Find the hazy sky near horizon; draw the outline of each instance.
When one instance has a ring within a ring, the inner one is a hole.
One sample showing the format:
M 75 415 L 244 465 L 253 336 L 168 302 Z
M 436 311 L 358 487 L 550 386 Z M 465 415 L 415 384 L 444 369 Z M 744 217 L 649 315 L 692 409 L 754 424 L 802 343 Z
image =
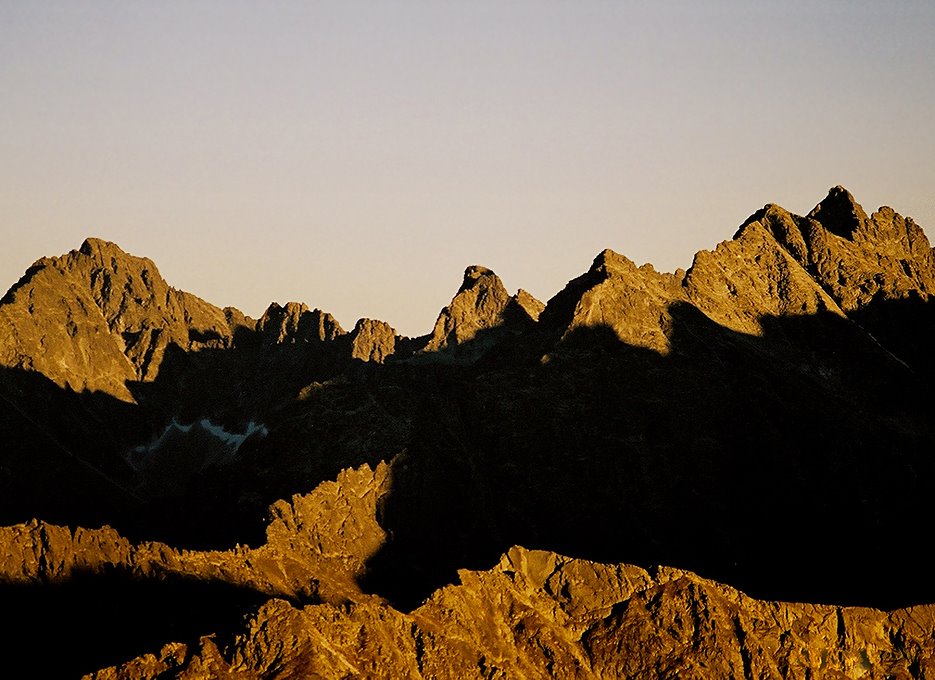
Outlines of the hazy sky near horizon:
M 406 335 L 426 333 L 460 284 L 464 266 L 477 263 L 493 268 L 512 291 L 521 286 L 546 301 L 606 247 L 665 270 L 689 266 L 693 253 L 728 238 L 747 216 L 770 201 L 804 214 L 834 185 L 844 184 L 869 211 L 885 204 L 913 217 L 935 238 L 935 3 L 930 1 L 636 2 L 538 1 L 412 2 L 53 2 L 0 0 L 0 289 L 6 290 L 36 258 L 76 249 L 87 235 L 113 240 L 130 253 L 151 257 L 171 285 L 258 317 L 271 301 L 297 300 L 332 312 L 347 329 L 361 316 L 385 319 Z

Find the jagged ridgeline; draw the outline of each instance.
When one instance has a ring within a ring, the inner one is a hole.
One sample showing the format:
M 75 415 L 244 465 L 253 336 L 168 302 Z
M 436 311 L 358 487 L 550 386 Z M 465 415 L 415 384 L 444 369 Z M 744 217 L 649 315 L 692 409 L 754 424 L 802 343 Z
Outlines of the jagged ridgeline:
M 886 207 L 870 215 L 838 186 L 804 218 L 768 204 L 712 251 L 700 251 L 687 271 L 661 273 L 607 249 L 544 305 L 522 289 L 512 295 L 489 268 L 469 266 L 459 289 L 426 336 L 403 338 L 387 322 L 362 318 L 348 332 L 326 311 L 295 302 L 273 303 L 258 321 L 170 287 L 151 261 L 94 238 L 66 255 L 37 261 L 0 302 L 0 529 L 2 586 L 11 616 L 24 623 L 2 643 L 8 658 L 37 658 L 52 645 L 61 650 L 46 671 L 71 677 L 109 666 L 98 677 L 827 677 L 919 677 L 935 672 L 935 585 L 925 547 L 935 494 L 933 364 L 935 255 L 921 227 Z

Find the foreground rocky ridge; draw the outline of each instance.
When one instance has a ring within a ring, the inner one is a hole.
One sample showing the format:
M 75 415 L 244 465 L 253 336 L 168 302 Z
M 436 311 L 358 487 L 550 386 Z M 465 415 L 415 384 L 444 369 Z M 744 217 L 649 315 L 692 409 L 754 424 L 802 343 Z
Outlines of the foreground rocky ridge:
M 606 565 L 515 547 L 489 572 L 460 572 L 460 584 L 439 591 L 408 615 L 375 600 L 298 608 L 282 600 L 271 600 L 245 621 L 242 629 L 226 644 L 208 636 L 192 647 L 174 643 L 122 665 L 97 672 L 91 678 L 155 678 L 169 672 L 173 677 L 470 678 L 509 677 L 540 678 L 639 678 L 643 677 L 728 678 L 893 678 L 928 677 L 935 669 L 932 631 L 935 626 L 935 605 L 884 613 L 877 610 L 758 601 L 730 587 L 678 570 L 663 568 L 652 571 L 626 565 Z
M 35 657 L 47 644 L 56 648 L 56 655 L 42 666 L 49 677 L 73 677 L 146 651 L 147 641 L 179 648 L 203 635 L 236 627 L 242 615 L 269 601 L 340 603 L 375 599 L 362 593 L 359 584 L 367 559 L 385 542 L 386 534 L 376 521 L 377 507 L 388 490 L 389 466 L 342 471 L 336 481 L 322 483 L 311 493 L 276 502 L 270 509 L 265 542 L 257 547 L 237 546 L 230 550 L 201 551 L 180 550 L 159 542 L 133 543 L 109 527 L 76 530 L 36 521 L 0 529 L 0 585 L 7 615 L 21 624 L 0 639 L 0 647 L 6 659 Z
M 324 482 L 311 493 L 276 502 L 271 508 L 265 543 L 254 549 L 239 546 L 232 551 L 201 551 L 179 550 L 159 542 L 132 543 L 109 526 L 100 529 L 70 528 L 35 521 L 0 529 L 0 582 L 7 584 L 65 584 L 77 574 L 102 574 L 115 569 L 135 578 L 154 579 L 176 576 L 246 587 L 263 595 L 302 600 L 311 598 L 338 601 L 362 594 L 356 580 L 364 573 L 366 561 L 384 543 L 385 533 L 376 521 L 376 508 L 382 496 L 388 492 L 388 465 L 382 464 L 372 471 L 368 466 L 342 472 L 335 482 Z
M 846 191 L 836 187 L 807 217 L 770 205 L 752 215 L 729 241 L 697 254 L 689 270 L 663 274 L 608 250 L 544 306 L 522 290 L 511 296 L 493 271 L 474 265 L 428 335 L 405 339 L 383 321 L 360 319 L 349 333 L 328 313 L 299 303 L 273 304 L 258 322 L 167 287 L 151 262 L 94 239 L 66 256 L 38 261 L 0 303 L 0 521 L 7 558 L 0 566 L 12 614 L 65 642 L 81 673 L 151 651 L 126 668 L 126 673 L 242 674 L 249 677 L 317 672 L 374 675 L 377 650 L 393 659 L 395 674 L 428 676 L 450 666 L 470 676 L 555 674 L 588 676 L 796 674 L 924 674 L 932 631 L 927 604 L 935 601 L 935 586 L 924 551 L 910 550 L 931 527 L 930 499 L 935 492 L 933 361 L 935 257 L 921 228 L 886 207 L 868 216 Z M 523 560 L 568 574 L 568 592 L 534 579 L 516 590 Z M 588 569 L 605 575 L 577 604 L 587 624 L 568 614 L 576 574 L 589 584 Z M 11 649 L 35 645 L 26 623 Z M 860 607 L 776 605 L 777 601 L 812 601 Z
M 101 573 L 118 566 L 140 579 L 163 580 L 172 575 L 244 585 L 270 599 L 249 610 L 243 621 L 227 621 L 225 636 L 202 630 L 199 639 L 163 640 L 157 649 L 87 676 L 95 678 L 314 677 L 576 677 L 784 677 L 926 677 L 935 670 L 935 604 L 884 612 L 868 608 L 771 602 L 753 599 L 733 588 L 683 570 L 602 564 L 513 546 L 491 570 L 459 572 L 459 583 L 440 589 L 408 614 L 355 587 L 365 559 L 386 537 L 375 520 L 380 496 L 386 492 L 391 470 L 385 465 L 347 471 L 308 494 L 274 505 L 264 547 L 204 553 L 179 551 L 157 544 L 133 545 L 109 528 L 78 531 L 37 523 L 0 530 L 5 559 L 0 565 L 7 582 L 61 584 L 83 572 Z

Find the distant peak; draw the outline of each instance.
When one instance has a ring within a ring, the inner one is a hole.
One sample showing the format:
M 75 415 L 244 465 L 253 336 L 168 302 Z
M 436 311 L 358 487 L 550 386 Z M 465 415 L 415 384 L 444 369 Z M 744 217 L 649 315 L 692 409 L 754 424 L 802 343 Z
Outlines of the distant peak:
M 779 224 L 786 224 L 793 223 L 797 218 L 780 205 L 773 203 L 768 203 L 764 207 L 750 215 L 741 225 L 732 236 L 732 240 L 738 240 L 754 226 L 758 224 L 766 227 L 775 233 L 774 225 Z
M 112 242 L 97 238 L 90 237 L 85 239 L 79 249 L 80 252 L 86 255 L 92 256 L 105 253 L 117 253 L 126 255 L 126 252 L 121 249 L 118 245 Z
M 539 316 L 546 306 L 543 303 L 528 292 L 523 289 L 519 289 L 512 299 L 513 303 L 525 312 L 531 320 L 538 321 Z
M 284 305 L 280 305 L 279 303 L 274 301 L 268 307 L 262 318 L 271 318 L 275 316 L 298 316 L 305 312 L 309 309 L 306 304 L 292 301 L 288 302 Z
M 463 283 L 450 303 L 441 310 L 432 332 L 422 350 L 427 351 L 436 351 L 451 346 L 462 344 L 474 338 L 480 330 L 493 328 L 502 325 L 504 312 L 512 299 L 499 277 L 489 268 L 479 265 L 471 265 L 465 269 Z
M 361 318 L 356 322 L 354 330 L 350 333 L 351 351 L 351 357 L 366 362 L 384 363 L 385 359 L 395 353 L 397 338 L 395 330 L 389 324 L 384 321 L 366 318 Z
M 257 329 L 264 337 L 266 344 L 283 344 L 314 341 L 330 341 L 346 333 L 332 315 L 317 308 L 311 311 L 306 304 L 298 302 L 287 302 L 285 306 L 273 301 L 257 323 Z
M 626 271 L 631 271 L 637 268 L 635 263 L 627 257 L 616 252 L 610 249 L 605 249 L 594 258 L 590 271 L 597 272 L 608 273 Z
M 849 191 L 840 185 L 832 188 L 826 197 L 807 216 L 816 220 L 830 232 L 839 236 L 850 239 L 859 228 L 868 221 L 868 216 Z
M 473 288 L 483 279 L 487 278 L 491 278 L 499 281 L 499 277 L 489 268 L 479 265 L 471 265 L 465 269 L 463 281 L 461 286 L 458 292 L 460 293 Z
M 469 265 L 465 271 L 465 278 L 478 278 L 481 276 L 490 275 L 494 275 L 494 272 L 490 269 L 481 265 Z

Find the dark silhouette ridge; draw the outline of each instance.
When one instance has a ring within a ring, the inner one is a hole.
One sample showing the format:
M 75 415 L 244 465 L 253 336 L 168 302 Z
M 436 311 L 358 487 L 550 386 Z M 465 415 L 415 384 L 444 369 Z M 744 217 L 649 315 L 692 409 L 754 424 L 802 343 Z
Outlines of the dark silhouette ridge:
M 928 502 L 935 480 L 931 453 L 933 404 L 926 376 L 891 356 L 851 322 L 833 314 L 763 319 L 764 337 L 745 336 L 718 326 L 688 304 L 670 309 L 675 326 L 669 355 L 623 345 L 610 329 L 576 329 L 544 366 L 478 374 L 465 381 L 440 376 L 404 459 L 394 465 L 393 492 L 384 503 L 382 524 L 393 538 L 373 560 L 365 586 L 410 609 L 435 588 L 454 580 L 456 568 L 486 568 L 511 545 L 520 544 L 601 561 L 674 565 L 731 584 L 759 598 L 893 607 L 935 600 L 925 556 L 894 551 L 894 547 L 913 544 L 932 520 Z M 897 317 L 912 304 L 886 303 L 887 315 Z
M 268 596 L 218 581 L 203 581 L 167 575 L 164 579 L 142 579 L 123 570 L 109 569 L 102 572 L 77 572 L 64 582 L 24 584 L 0 583 L 0 592 L 8 625 L 0 643 L 6 672 L 16 672 L 19 660 L 23 663 L 23 672 L 33 676 L 39 668 L 43 677 L 76 678 L 100 668 L 122 662 L 131 657 L 154 651 L 169 642 L 197 643 L 202 635 L 215 635 L 220 641 L 232 633 L 242 617 L 260 605 Z
M 911 291 L 905 299 L 898 302 L 882 300 L 879 295 L 870 304 L 851 313 L 849 317 L 864 328 L 885 347 L 915 371 L 928 379 L 935 378 L 935 355 L 932 351 L 932 332 L 935 327 L 935 305 L 921 298 L 915 291 Z
M 39 373 L 0 367 L 0 420 L 3 456 L 0 462 L 0 522 L 11 524 L 39 517 L 55 522 L 96 526 L 131 512 L 139 505 L 140 499 L 134 492 L 131 470 L 115 453 L 119 437 L 129 436 L 134 408 L 107 395 L 96 393 L 80 394 L 60 388 Z

